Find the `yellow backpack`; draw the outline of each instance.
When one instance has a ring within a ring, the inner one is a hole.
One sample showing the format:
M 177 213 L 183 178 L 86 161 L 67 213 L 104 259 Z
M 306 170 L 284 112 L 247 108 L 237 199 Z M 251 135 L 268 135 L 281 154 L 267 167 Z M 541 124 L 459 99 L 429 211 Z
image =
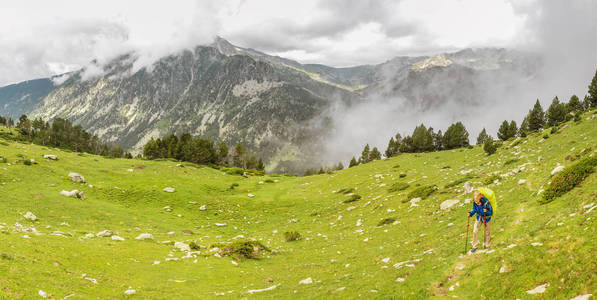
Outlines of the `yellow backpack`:
M 493 216 L 495 216 L 497 208 L 497 200 L 494 192 L 490 189 L 485 187 L 482 187 L 478 189 L 478 192 L 482 194 L 488 199 L 490 204 L 493 211 Z

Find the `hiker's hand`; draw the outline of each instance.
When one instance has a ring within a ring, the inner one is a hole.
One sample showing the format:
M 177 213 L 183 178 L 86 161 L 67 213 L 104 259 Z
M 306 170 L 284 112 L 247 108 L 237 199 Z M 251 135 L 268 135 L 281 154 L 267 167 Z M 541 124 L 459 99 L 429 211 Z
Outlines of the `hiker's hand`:
M 487 209 L 483 209 L 483 212 L 486 213 L 487 211 Z
M 470 217 L 473 215 L 469 212 L 467 213 L 469 218 Z

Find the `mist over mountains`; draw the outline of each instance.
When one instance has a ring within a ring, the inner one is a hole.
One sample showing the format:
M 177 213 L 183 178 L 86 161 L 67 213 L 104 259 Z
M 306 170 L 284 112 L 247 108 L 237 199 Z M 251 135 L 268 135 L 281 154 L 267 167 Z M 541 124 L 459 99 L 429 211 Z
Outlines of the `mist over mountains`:
M 438 129 L 444 129 L 452 122 L 463 121 L 473 136 L 484 127 L 493 132 L 501 120 L 521 117 L 538 95 L 531 87 L 539 85 L 543 63 L 538 55 L 514 50 L 491 48 L 467 49 L 452 53 L 413 57 L 400 56 L 379 64 L 340 68 L 317 64 L 306 64 L 234 45 L 222 38 L 217 38 L 212 44 L 199 46 L 163 57 L 149 64 L 140 64 L 134 52 L 124 54 L 104 65 L 92 64 L 81 70 L 60 76 L 29 81 L 0 88 L 0 114 L 17 118 L 21 114 L 50 120 L 59 116 L 79 124 L 108 143 L 116 143 L 128 150 L 138 153 L 150 138 L 185 132 L 230 144 L 241 142 L 266 160 L 268 172 L 300 172 L 305 169 L 349 160 L 366 142 L 385 149 L 388 138 L 397 132 L 408 133 L 421 122 Z

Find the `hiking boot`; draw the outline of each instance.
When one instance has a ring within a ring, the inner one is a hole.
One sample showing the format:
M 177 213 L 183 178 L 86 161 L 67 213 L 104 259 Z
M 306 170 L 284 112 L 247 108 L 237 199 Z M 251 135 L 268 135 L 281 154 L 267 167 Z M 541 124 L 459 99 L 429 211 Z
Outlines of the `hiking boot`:
M 475 253 L 477 250 L 477 248 L 472 248 L 470 251 L 470 253 Z

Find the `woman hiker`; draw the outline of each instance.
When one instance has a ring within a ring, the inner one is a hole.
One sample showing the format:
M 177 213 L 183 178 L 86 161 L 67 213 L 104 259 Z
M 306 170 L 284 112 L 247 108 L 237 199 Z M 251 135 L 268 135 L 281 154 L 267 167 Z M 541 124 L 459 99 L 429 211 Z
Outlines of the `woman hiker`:
M 476 221 L 474 224 L 473 237 L 471 253 L 474 253 L 477 249 L 479 243 L 478 238 L 478 232 L 480 227 L 484 226 L 485 241 L 484 245 L 487 250 L 490 246 L 491 239 L 490 232 L 490 222 L 492 214 L 492 208 L 490 203 L 486 197 L 482 194 L 475 190 L 473 200 L 473 207 L 472 211 L 468 213 L 469 217 L 477 214 Z

